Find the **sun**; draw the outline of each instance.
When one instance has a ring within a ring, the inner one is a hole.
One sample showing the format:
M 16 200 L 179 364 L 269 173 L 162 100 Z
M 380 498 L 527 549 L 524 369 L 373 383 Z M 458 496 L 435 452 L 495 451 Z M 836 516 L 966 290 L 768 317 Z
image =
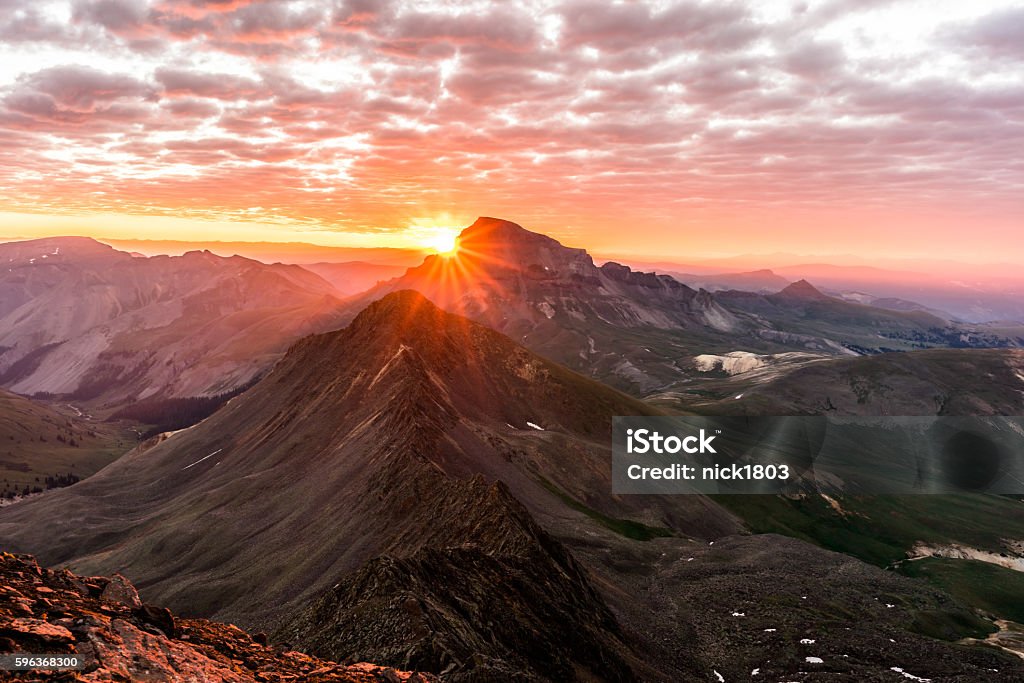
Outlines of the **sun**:
M 459 231 L 453 228 L 436 228 L 422 238 L 422 245 L 431 249 L 437 253 L 444 256 L 450 256 L 455 254 L 458 249 L 458 241 Z

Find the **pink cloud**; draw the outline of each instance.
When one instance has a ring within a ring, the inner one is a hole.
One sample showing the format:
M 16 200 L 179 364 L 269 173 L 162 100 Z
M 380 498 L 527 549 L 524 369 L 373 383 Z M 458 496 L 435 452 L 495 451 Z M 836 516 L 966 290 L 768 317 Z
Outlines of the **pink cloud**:
M 56 27 L 26 2 L 0 5 L 5 22 L 20 8 L 25 40 L 58 48 L 76 42 L 119 70 L 80 66 L 81 53 L 69 51 L 67 65 L 25 71 L 0 87 L 1 197 L 9 206 L 81 209 L 102 204 L 146 212 L 204 211 L 234 217 L 255 205 L 274 207 L 272 216 L 329 228 L 345 206 L 347 225 L 369 230 L 415 211 L 476 210 L 557 225 L 609 223 L 620 212 L 635 225 L 678 226 L 681 215 L 757 225 L 766 214 L 801 217 L 820 210 L 850 215 L 867 207 L 888 207 L 892 215 L 978 205 L 1022 210 L 1024 175 L 1016 150 L 1024 148 L 1024 89 L 1008 80 L 985 80 L 970 75 L 1013 66 L 1017 12 L 1006 11 L 937 32 L 934 50 L 955 52 L 970 62 L 971 74 L 921 77 L 915 57 L 861 56 L 821 37 L 819 28 L 848 13 L 862 11 L 860 3 L 830 1 L 768 23 L 749 6 L 728 2 L 613 3 L 590 0 L 478 6 L 460 13 L 445 4 L 358 1 L 330 3 L 101 0 L 74 2 L 72 24 Z M 117 156 L 117 165 L 102 164 L 103 153 Z M 32 179 L 47 176 L 45 192 Z

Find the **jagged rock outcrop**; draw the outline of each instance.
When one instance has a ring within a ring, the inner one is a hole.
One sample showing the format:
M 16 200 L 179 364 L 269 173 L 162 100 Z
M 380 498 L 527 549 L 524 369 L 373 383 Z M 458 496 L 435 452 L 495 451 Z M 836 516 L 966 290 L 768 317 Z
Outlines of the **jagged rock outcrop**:
M 48 680 L 116 683 L 141 681 L 174 683 L 183 681 L 240 683 L 273 682 L 290 680 L 323 683 L 430 683 L 438 680 L 432 675 L 406 672 L 366 663 L 344 665 L 262 644 L 236 626 L 197 619 L 176 619 L 165 609 L 139 603 L 136 589 L 123 577 L 80 577 L 69 572 L 41 568 L 31 556 L 0 554 L 0 653 L 78 654 L 84 665 L 78 670 L 44 671 L 9 675 L 11 680 Z M 8 680 L 7 675 L 0 673 L 0 680 Z
M 465 528 L 462 545 L 429 544 L 410 555 L 377 557 L 329 588 L 276 631 L 275 639 L 325 658 L 368 658 L 396 666 L 441 672 L 448 681 L 569 680 L 580 678 L 623 681 L 635 678 L 622 656 L 623 636 L 614 618 L 592 587 L 584 571 L 556 540 L 540 529 L 501 483 L 487 486 L 477 478 L 464 487 L 473 502 L 459 511 L 460 520 L 452 522 Z

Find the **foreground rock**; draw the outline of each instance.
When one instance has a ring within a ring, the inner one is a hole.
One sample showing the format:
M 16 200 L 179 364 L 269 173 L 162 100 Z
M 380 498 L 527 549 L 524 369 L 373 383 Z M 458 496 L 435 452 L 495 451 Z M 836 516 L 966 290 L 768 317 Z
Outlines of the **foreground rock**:
M 0 674 L 0 680 L 47 680 L 105 682 L 152 681 L 221 681 L 240 683 L 259 681 L 293 681 L 361 683 L 427 683 L 438 680 L 434 676 L 398 671 L 365 663 L 343 665 L 267 646 L 235 626 L 198 619 L 176 619 L 168 610 L 140 603 L 134 587 L 123 577 L 79 577 L 65 570 L 55 571 L 42 568 L 29 556 L 4 553 L 0 557 L 0 653 L 79 653 L 86 666 L 78 671 Z

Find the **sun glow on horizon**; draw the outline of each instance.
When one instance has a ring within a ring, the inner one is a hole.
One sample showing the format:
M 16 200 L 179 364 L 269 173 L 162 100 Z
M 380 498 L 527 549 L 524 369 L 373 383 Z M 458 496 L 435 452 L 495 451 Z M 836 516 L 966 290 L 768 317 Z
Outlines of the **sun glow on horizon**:
M 455 216 L 446 212 L 432 216 L 415 218 L 410 221 L 404 231 L 405 237 L 422 248 L 436 254 L 449 257 L 455 254 L 459 248 L 458 238 L 464 226 L 469 225 L 472 221 L 462 216 Z
M 438 228 L 422 239 L 423 246 L 428 248 L 443 256 L 450 256 L 455 254 L 458 250 L 458 239 L 460 231 L 454 228 Z

